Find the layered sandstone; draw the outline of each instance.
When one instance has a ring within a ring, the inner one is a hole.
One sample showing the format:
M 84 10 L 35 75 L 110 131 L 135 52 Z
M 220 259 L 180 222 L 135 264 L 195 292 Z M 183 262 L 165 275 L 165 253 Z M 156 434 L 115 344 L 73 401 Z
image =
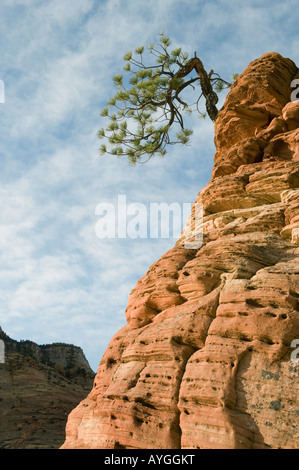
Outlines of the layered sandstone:
M 251 63 L 235 82 L 215 123 L 216 154 L 212 177 L 195 202 L 203 204 L 204 212 L 203 223 L 195 229 L 204 233 L 203 244 L 199 249 L 186 249 L 186 231 L 173 248 L 152 265 L 130 294 L 126 315 L 127 323 L 112 339 L 100 363 L 92 391 L 71 413 L 68 419 L 64 448 L 130 448 L 149 449 L 194 448 L 215 449 L 298 448 L 299 408 L 298 365 L 291 360 L 291 342 L 299 336 L 299 102 L 290 102 L 291 84 L 298 70 L 293 62 L 275 53 L 269 53 Z M 189 224 L 197 224 L 191 217 Z
M 40 346 L 31 341 L 16 341 L 7 336 L 0 328 L 0 339 L 5 343 L 5 361 L 0 364 L 0 449 L 58 449 L 65 439 L 65 426 L 68 414 L 86 395 L 92 386 L 94 375 L 81 349 L 75 346 L 62 343 L 58 343 Z

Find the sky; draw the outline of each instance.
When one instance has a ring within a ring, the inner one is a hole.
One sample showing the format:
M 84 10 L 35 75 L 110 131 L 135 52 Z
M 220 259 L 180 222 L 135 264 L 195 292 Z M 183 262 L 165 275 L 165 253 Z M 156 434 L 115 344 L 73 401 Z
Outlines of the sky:
M 270 51 L 275 51 L 299 64 L 298 5 L 296 0 L 276 1 L 194 0 L 0 0 L 0 78 L 5 86 L 5 102 L 0 104 L 0 258 L 0 327 L 15 340 L 29 339 L 39 344 L 58 342 L 72 343 L 82 348 L 91 366 L 95 372 L 112 336 L 126 323 L 125 312 L 130 292 L 138 280 L 157 259 L 175 244 L 176 238 L 98 238 L 96 227 L 100 217 L 96 207 L 106 202 L 115 206 L 119 195 L 125 196 L 128 204 L 173 203 L 192 204 L 198 193 L 210 180 L 214 153 L 214 127 L 211 121 L 192 116 L 193 134 L 190 146 L 172 146 L 163 158 L 152 158 L 147 164 L 131 167 L 125 158 L 99 155 L 100 142 L 96 132 L 106 124 L 100 114 L 108 99 L 115 94 L 112 77 L 123 70 L 123 57 L 126 52 L 159 40 L 159 34 L 164 30 L 171 40 L 173 48 L 180 46 L 192 56 L 195 50 L 208 71 L 212 69 L 228 81 L 233 73 L 241 73 L 251 61 Z M 225 91 L 218 102 L 221 107 L 225 97 Z

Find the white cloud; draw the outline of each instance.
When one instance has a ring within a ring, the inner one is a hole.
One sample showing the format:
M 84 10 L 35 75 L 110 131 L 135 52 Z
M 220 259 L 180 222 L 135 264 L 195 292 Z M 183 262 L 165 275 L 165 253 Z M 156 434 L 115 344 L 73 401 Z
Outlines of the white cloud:
M 151 264 L 173 245 L 172 240 L 99 240 L 95 233 L 96 216 L 95 208 L 102 201 L 113 202 L 118 194 L 126 194 L 128 203 L 137 202 L 193 202 L 198 192 L 210 178 L 214 151 L 212 122 L 193 119 L 195 127 L 191 147 L 172 147 L 164 159 L 152 159 L 148 164 L 130 168 L 125 160 L 98 156 L 97 129 L 103 126 L 98 113 L 114 91 L 110 78 L 122 69 L 124 52 L 154 41 L 163 29 L 173 40 L 173 46 L 180 45 L 192 54 L 196 50 L 208 69 L 212 68 L 229 80 L 231 72 L 242 72 L 249 62 L 268 50 L 275 50 L 297 61 L 296 1 L 271 2 L 219 0 L 215 2 L 184 0 L 154 0 L 150 2 L 109 0 L 99 2 L 90 0 L 66 1 L 55 0 L 34 2 L 20 0 L 6 1 L 0 5 L 0 42 L 3 46 L 1 79 L 5 81 L 6 103 L 2 105 L 1 142 L 2 171 L 0 177 L 0 247 L 1 259 L 0 282 L 0 326 L 16 339 L 28 338 L 38 342 L 65 341 L 81 345 L 95 369 L 112 335 L 126 322 L 124 312 L 130 291 Z

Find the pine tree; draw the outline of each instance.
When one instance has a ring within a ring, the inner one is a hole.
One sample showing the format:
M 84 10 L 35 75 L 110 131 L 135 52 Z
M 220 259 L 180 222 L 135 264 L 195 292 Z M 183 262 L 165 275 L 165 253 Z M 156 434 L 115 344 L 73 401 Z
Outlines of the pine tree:
M 132 164 L 148 161 L 154 154 L 165 155 L 167 145 L 177 143 L 188 144 L 193 130 L 184 127 L 183 113 L 192 113 L 195 109 L 203 118 L 207 114 L 214 122 L 218 112 L 216 105 L 218 101 L 218 94 L 222 89 L 230 87 L 231 83 L 224 80 L 212 70 L 207 74 L 201 61 L 196 54 L 190 59 L 188 54 L 178 48 L 168 51 L 172 41 L 162 33 L 157 48 L 152 42 L 148 47 L 146 52 L 144 46 L 135 48 L 135 57 L 131 51 L 125 54 L 124 59 L 126 63 L 124 69 L 126 76 L 120 73 L 113 77 L 113 81 L 118 91 L 102 111 L 100 116 L 110 119 L 107 127 L 99 130 L 98 137 L 107 139 L 108 145 L 104 144 L 100 147 L 100 154 L 106 153 L 118 156 L 126 155 Z M 195 85 L 199 85 L 201 90 L 197 95 L 194 103 L 189 104 L 182 98 L 182 92 L 191 87 L 195 90 Z M 148 66 L 144 63 L 145 52 L 156 59 L 154 65 Z M 205 100 L 205 112 L 199 110 L 199 102 L 202 96 Z M 195 72 L 195 76 L 190 76 L 191 72 Z

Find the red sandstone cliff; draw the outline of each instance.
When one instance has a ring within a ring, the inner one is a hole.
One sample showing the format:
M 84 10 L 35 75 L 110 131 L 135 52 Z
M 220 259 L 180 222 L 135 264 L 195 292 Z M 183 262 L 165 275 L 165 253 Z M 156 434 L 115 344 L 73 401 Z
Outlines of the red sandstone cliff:
M 65 426 L 68 414 L 86 395 L 92 386 L 94 375 L 81 349 L 75 346 L 62 343 L 57 343 L 40 346 L 31 341 L 16 341 L 7 336 L 0 327 L 0 338 L 5 344 L 5 362 L 0 364 L 0 449 L 58 449 L 64 441 L 65 435 Z
M 183 235 L 174 247 L 153 264 L 131 292 L 126 312 L 127 324 L 112 339 L 100 363 L 92 391 L 69 415 L 63 448 L 138 448 L 142 449 L 197 448 L 294 448 L 298 446 L 299 410 L 298 366 L 290 361 L 292 340 L 299 337 L 299 102 L 290 102 L 291 82 L 299 71 L 293 62 L 274 53 L 269 53 L 251 63 L 235 82 L 215 123 L 215 163 L 211 180 L 196 198 L 204 207 L 203 233 L 205 242 L 199 250 L 185 250 Z

